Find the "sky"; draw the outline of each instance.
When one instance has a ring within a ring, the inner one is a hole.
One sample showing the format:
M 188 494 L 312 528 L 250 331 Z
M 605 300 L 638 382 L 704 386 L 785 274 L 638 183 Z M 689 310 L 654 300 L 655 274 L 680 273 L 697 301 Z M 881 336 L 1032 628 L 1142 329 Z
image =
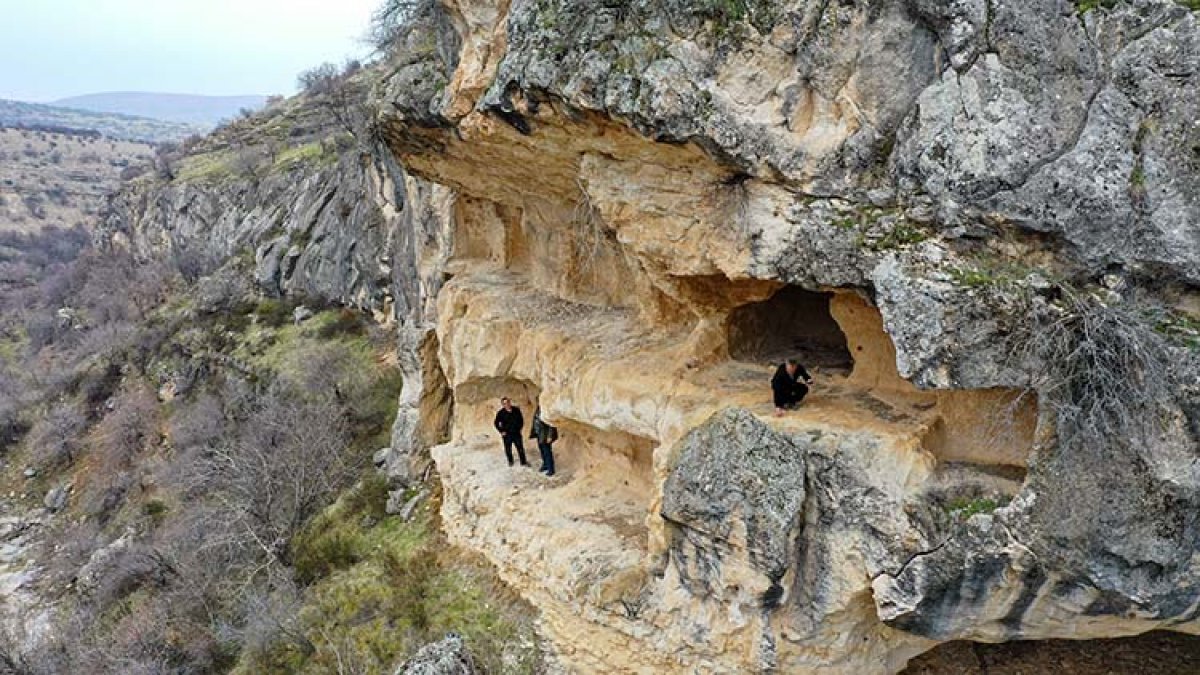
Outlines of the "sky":
M 265 95 L 294 93 L 297 73 L 325 61 L 341 62 L 350 56 L 365 56 L 368 50 L 361 42 L 373 9 L 383 0 L 0 0 L 0 98 L 39 102 L 96 92 L 137 91 L 215 95 Z

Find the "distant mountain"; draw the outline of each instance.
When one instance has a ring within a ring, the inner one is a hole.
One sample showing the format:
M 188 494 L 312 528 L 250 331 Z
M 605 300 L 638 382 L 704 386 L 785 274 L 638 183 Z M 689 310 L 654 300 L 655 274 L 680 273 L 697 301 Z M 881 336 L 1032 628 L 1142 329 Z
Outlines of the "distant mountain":
M 51 105 L 105 113 L 117 113 L 203 126 L 213 128 L 221 121 L 234 118 L 243 109 L 257 110 L 265 105 L 266 96 L 209 96 L 139 92 L 111 92 L 72 97 L 56 101 Z
M 40 104 L 27 103 L 0 99 L 0 127 L 43 129 L 58 131 L 87 132 L 92 131 L 113 139 L 151 142 L 178 141 L 192 134 L 203 133 L 208 130 L 205 125 L 188 124 L 113 113 L 100 113 Z

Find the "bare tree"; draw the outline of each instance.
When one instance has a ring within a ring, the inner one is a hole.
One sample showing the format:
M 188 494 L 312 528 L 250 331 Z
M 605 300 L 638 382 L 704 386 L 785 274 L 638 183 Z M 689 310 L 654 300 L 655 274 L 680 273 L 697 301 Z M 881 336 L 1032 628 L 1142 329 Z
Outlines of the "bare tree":
M 336 88 L 340 81 L 339 67 L 330 62 L 326 62 L 304 71 L 298 77 L 298 84 L 304 93 L 315 96 L 326 95 Z
M 220 520 L 227 524 L 226 531 L 213 541 L 214 545 L 243 550 L 258 563 L 250 568 L 250 577 L 274 567 L 290 565 L 289 544 L 306 522 L 328 504 L 337 491 L 349 483 L 357 468 L 348 456 L 349 428 L 342 410 L 331 399 L 322 397 L 315 401 L 295 402 L 272 392 L 253 414 L 237 437 L 219 446 L 205 462 L 199 475 L 211 483 Z
M 175 164 L 177 159 L 176 155 L 178 150 L 178 145 L 171 143 L 164 143 L 156 146 L 152 162 L 153 168 L 157 176 L 165 180 L 170 181 L 174 180 L 176 176 Z
M 158 440 L 159 408 L 156 395 L 145 383 L 135 382 L 118 393 L 107 406 L 112 410 L 98 423 L 89 436 L 89 450 L 93 458 L 92 467 L 87 476 L 81 500 L 88 511 L 103 521 L 119 505 L 133 482 L 134 459 L 142 451 L 156 444 Z
M 44 416 L 40 417 L 31 429 L 29 443 L 35 461 L 44 466 L 52 466 L 72 462 L 81 444 L 83 432 L 87 425 L 86 416 L 81 406 L 76 401 L 64 400 L 53 404 Z
M 374 133 L 373 119 L 367 100 L 366 87 L 353 76 L 361 70 L 361 66 L 354 66 L 354 62 L 350 62 L 342 69 L 331 63 L 326 63 L 304 72 L 299 77 L 299 83 L 305 93 L 316 98 L 322 107 L 338 125 L 360 144 L 367 142 Z
M 431 5 L 430 0 L 386 0 L 372 15 L 369 26 L 367 40 L 380 52 L 385 52 L 398 42 L 405 28 L 418 14 L 421 10 Z
M 1014 365 L 1039 364 L 1031 386 L 1055 411 L 1060 443 L 1106 444 L 1121 441 L 1146 441 L 1158 432 L 1159 411 L 1171 404 L 1180 388 L 1177 355 L 1164 336 L 1154 330 L 1152 321 L 1131 301 L 1107 303 L 1093 294 L 1062 287 L 1059 301 L 1035 304 L 1032 319 L 1009 336 L 1008 351 Z
M 251 181 L 256 182 L 264 176 L 269 168 L 269 149 L 264 146 L 243 146 L 235 150 L 231 159 L 231 167 L 236 174 Z

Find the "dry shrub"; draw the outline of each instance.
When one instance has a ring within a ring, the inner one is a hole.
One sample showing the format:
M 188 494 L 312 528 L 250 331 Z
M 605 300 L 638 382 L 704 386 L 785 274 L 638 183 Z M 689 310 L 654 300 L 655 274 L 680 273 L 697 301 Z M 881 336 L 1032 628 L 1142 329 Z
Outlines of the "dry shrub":
M 168 433 L 174 448 L 212 447 L 226 430 L 228 423 L 220 399 L 209 393 L 203 393 L 189 401 L 186 401 L 175 410 L 168 423 Z
M 134 458 L 142 452 L 157 445 L 160 440 L 160 411 L 156 394 L 144 381 L 132 381 L 105 406 L 111 409 L 92 430 L 88 437 L 89 454 L 88 459 L 89 470 L 85 474 L 86 481 L 81 492 L 81 502 L 86 512 L 105 521 L 122 503 L 126 492 L 133 483 Z
M 1039 400 L 1053 407 L 1060 444 L 1107 445 L 1116 442 L 1145 442 L 1162 432 L 1163 411 L 1172 406 L 1181 387 L 1181 362 L 1178 351 L 1155 329 L 1152 320 L 1133 302 L 1107 303 L 1090 293 L 1064 289 L 1058 302 L 1037 304 L 1030 321 L 1010 336 L 1009 355 L 1015 364 L 1038 364 L 1030 386 L 1039 393 Z
M 87 426 L 87 417 L 81 405 L 73 400 L 63 400 L 53 404 L 46 413 L 35 421 L 27 437 L 31 460 L 36 465 L 47 468 L 52 468 L 73 462 L 81 446 L 81 437 Z
M 215 503 L 212 515 L 224 526 L 208 546 L 223 547 L 246 562 L 247 575 L 276 572 L 290 565 L 290 543 L 306 522 L 332 501 L 337 492 L 349 484 L 362 462 L 357 462 L 347 454 L 350 434 L 343 410 L 327 397 L 300 402 L 269 393 L 237 435 L 219 446 L 197 468 L 198 478 L 210 484 Z

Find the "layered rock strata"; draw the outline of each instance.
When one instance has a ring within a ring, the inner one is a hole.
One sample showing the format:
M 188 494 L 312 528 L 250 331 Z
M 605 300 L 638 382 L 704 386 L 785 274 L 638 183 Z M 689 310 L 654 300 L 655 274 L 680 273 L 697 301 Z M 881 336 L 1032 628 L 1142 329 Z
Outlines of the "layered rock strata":
M 373 95 L 384 146 L 255 193 L 164 191 L 127 202 L 120 230 L 132 241 L 194 235 L 232 250 L 252 244 L 261 280 L 283 291 L 307 290 L 378 310 L 398 324 L 407 375 L 388 470 L 399 481 L 413 480 L 431 456 L 444 482 L 443 523 L 454 542 L 481 552 L 544 614 L 544 626 L 569 667 L 580 672 L 892 672 L 939 642 L 1121 636 L 1162 628 L 1196 633 L 1199 615 L 1200 387 L 1194 347 L 1170 343 L 1169 394 L 1155 402 L 1147 435 L 1083 444 L 1066 433 L 1072 402 L 1041 352 L 1013 344 L 1079 294 L 1103 308 L 1156 308 L 1183 326 L 1200 312 L 1200 135 L 1200 23 L 1176 2 L 1141 0 L 1083 14 L 1066 0 L 856 3 L 499 1 L 441 0 L 417 11 Z M 502 394 L 560 427 L 558 477 L 507 469 L 490 422 Z M 776 418 L 766 385 L 771 364 L 793 353 L 813 364 L 817 383 L 802 410 Z
M 1081 16 L 1066 2 L 845 5 L 749 2 L 725 12 L 697 3 L 516 2 L 447 2 L 418 17 L 413 35 L 441 34 L 436 49 L 410 43 L 378 93 L 385 139 L 409 172 L 454 191 L 444 287 L 437 296 L 437 362 L 455 406 L 449 441 L 432 450 L 446 485 L 445 523 L 454 540 L 487 554 L 509 581 L 543 610 L 550 635 L 580 671 L 677 671 L 890 672 L 937 642 L 1133 634 L 1158 627 L 1195 630 L 1195 529 L 1188 505 L 1196 501 L 1194 388 L 1163 404 L 1167 428 L 1157 444 L 1111 448 L 1068 447 L 1055 435 L 1059 406 L 1041 401 L 1035 360 L 1013 358 L 1009 339 L 1030 317 L 1028 299 L 1053 304 L 1057 277 L 1085 282 L 1107 273 L 1127 288 L 1155 273 L 1157 301 L 1180 306 L 1193 302 L 1200 238 L 1196 164 L 1188 157 L 1198 59 L 1196 16 L 1169 2 L 1142 2 Z M 489 417 L 499 395 L 509 395 L 561 426 L 562 475 L 551 481 L 504 469 Z M 776 419 L 766 396 L 767 364 L 790 348 L 829 361 L 802 411 Z M 1122 479 L 1094 480 L 1100 458 L 1125 468 Z M 990 283 L 993 265 L 1018 269 L 1013 283 Z M 1181 355 L 1182 382 L 1195 384 L 1194 356 Z M 762 336 L 790 334 L 791 345 Z

